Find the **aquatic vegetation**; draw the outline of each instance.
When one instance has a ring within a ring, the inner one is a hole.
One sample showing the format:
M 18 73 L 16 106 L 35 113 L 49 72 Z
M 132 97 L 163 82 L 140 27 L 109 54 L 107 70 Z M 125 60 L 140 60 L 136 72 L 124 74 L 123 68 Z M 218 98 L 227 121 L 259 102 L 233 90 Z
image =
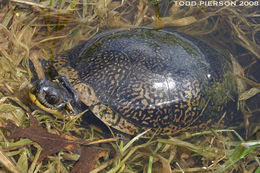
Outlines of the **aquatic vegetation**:
M 29 128 L 29 119 L 27 112 L 31 112 L 41 126 L 50 133 L 60 135 L 76 136 L 86 142 L 95 141 L 106 137 L 92 127 L 80 127 L 80 115 L 71 120 L 56 119 L 52 116 L 32 106 L 28 97 L 28 91 L 34 73 L 43 78 L 44 74 L 38 58 L 53 59 L 58 54 L 75 46 L 87 40 L 102 31 L 117 28 L 133 26 L 147 26 L 156 28 L 171 27 L 178 31 L 199 37 L 211 45 L 232 55 L 232 59 L 234 70 L 232 75 L 236 80 L 238 86 L 239 96 L 237 103 L 237 108 L 243 115 L 243 119 L 232 127 L 225 128 L 223 121 L 228 114 L 224 114 L 218 123 L 223 130 L 204 131 L 193 134 L 187 133 L 168 139 L 158 139 L 152 138 L 147 141 L 140 141 L 141 134 L 129 141 L 125 140 L 111 143 L 102 147 L 115 153 L 111 155 L 103 154 L 101 159 L 97 160 L 97 164 L 93 172 L 136 172 L 140 171 L 149 172 L 199 172 L 204 171 L 231 172 L 235 170 L 240 171 L 245 170 L 249 172 L 259 171 L 259 121 L 259 91 L 260 87 L 259 80 L 259 73 L 260 45 L 259 34 L 260 28 L 258 7 L 254 6 L 235 7 L 225 6 L 217 6 L 211 7 L 203 5 L 195 7 L 173 5 L 172 1 L 149 1 L 145 0 L 121 1 L 104 0 L 40 1 L 11 0 L 10 2 L 0 4 L 0 92 L 0 139 L 1 169 L 17 172 L 24 169 L 28 172 L 42 172 L 47 171 L 68 172 L 72 169 L 79 157 L 77 153 L 62 151 L 49 156 L 42 162 L 38 163 L 39 156 L 42 151 L 42 146 L 33 141 L 26 138 L 14 139 L 8 139 L 9 133 L 4 127 L 8 119 L 18 127 Z M 29 67 L 29 59 L 34 65 L 38 64 L 37 71 L 32 73 Z

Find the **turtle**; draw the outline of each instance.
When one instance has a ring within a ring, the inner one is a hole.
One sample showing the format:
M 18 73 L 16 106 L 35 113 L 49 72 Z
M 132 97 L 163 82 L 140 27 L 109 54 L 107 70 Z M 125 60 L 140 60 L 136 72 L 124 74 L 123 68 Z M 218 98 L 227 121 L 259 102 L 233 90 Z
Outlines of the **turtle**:
M 208 127 L 220 117 L 230 101 L 228 95 L 235 93 L 234 84 L 230 74 L 232 70 L 232 66 L 227 56 L 203 41 L 183 33 L 143 27 L 134 27 L 114 30 L 100 33 L 82 44 L 57 56 L 50 65 L 55 72 L 55 76 L 51 79 L 41 79 L 35 82 L 29 93 L 31 100 L 45 110 L 61 117 L 67 114 L 72 115 L 82 111 L 77 104 L 82 103 L 100 120 L 106 125 L 128 135 L 135 135 L 147 130 L 146 137 L 156 134 L 160 136 L 171 136 L 182 132 L 198 130 Z

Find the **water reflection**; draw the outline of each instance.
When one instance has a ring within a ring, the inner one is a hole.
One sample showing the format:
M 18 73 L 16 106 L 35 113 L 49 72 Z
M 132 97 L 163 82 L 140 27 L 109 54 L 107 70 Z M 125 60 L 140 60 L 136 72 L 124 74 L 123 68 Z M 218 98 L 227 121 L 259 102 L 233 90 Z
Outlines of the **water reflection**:
M 176 90 L 176 81 L 173 81 L 175 80 L 171 77 L 167 77 L 165 81 L 158 82 L 154 82 L 153 87 L 158 90 L 166 90 L 164 89 L 172 90 Z M 161 77 L 164 78 L 164 76 Z M 166 75 L 169 76 L 171 75 Z

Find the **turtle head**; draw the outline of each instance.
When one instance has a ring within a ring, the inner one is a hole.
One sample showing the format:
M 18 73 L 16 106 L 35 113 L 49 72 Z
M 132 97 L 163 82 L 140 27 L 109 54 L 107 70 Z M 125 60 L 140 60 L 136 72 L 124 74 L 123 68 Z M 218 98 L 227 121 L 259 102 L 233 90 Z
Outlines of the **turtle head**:
M 68 114 L 69 115 L 74 115 L 78 113 L 77 104 L 79 100 L 77 93 L 73 88 L 70 82 L 64 77 L 59 77 L 54 80 L 53 81 L 45 79 L 41 79 L 33 83 L 33 87 L 29 90 L 29 96 L 32 102 L 37 106 L 45 111 L 53 114 L 60 118 L 64 118 L 64 115 Z

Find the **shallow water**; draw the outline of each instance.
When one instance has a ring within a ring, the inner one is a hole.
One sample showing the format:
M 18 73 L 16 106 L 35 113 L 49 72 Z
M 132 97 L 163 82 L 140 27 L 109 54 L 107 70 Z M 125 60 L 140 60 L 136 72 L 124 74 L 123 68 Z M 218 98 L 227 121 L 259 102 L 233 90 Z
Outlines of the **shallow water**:
M 6 96 L 18 98 L 18 105 L 30 105 L 27 94 L 31 77 L 26 64 L 29 58 L 35 64 L 39 65 L 36 69 L 40 69 L 40 65 L 38 58 L 53 59 L 59 54 L 64 52 L 92 38 L 98 33 L 105 31 L 133 26 L 142 26 L 181 32 L 201 39 L 208 44 L 226 53 L 230 52 L 238 64 L 235 69 L 239 79 L 238 84 L 239 91 L 244 94 L 245 101 L 240 106 L 237 112 L 237 100 L 234 100 L 235 105 L 226 116 L 232 116 L 234 123 L 224 122 L 230 126 L 222 128 L 234 129 L 245 139 L 259 139 L 259 133 L 254 133 L 259 129 L 260 119 L 259 113 L 260 105 L 260 97 L 259 93 L 246 92 L 253 88 L 259 88 L 260 78 L 260 54 L 259 50 L 260 38 L 259 31 L 255 28 L 259 27 L 260 22 L 259 18 L 256 14 L 259 7 L 250 6 L 244 7 L 230 8 L 198 6 L 199 7 L 180 6 L 176 6 L 173 1 L 161 1 L 157 4 L 152 1 L 82 1 L 85 3 L 73 4 L 54 2 L 51 8 L 48 1 L 37 2 L 17 3 L 14 2 L 10 5 L 3 4 L 0 15 L 3 16 L 1 28 L 4 34 L 0 34 L 0 46 L 1 50 L 0 71 L 1 78 L 0 83 L 3 102 Z M 130 165 L 132 164 L 142 170 L 142 165 L 140 166 L 138 162 L 128 161 Z M 12 117 L 12 113 L 8 114 L 1 112 L 1 119 L 5 119 L 5 117 Z M 19 110 L 18 119 L 24 120 L 26 116 Z M 40 78 L 44 75 L 42 71 L 38 70 L 36 73 Z M 203 163 L 198 161 L 195 166 L 201 166 Z M 195 144 L 201 139 L 195 140 L 191 140 Z M 144 149 L 139 152 L 148 152 Z M 174 164 L 172 168 L 178 167 Z M 30 110 L 38 109 L 34 107 Z M 24 121 L 18 121 L 19 124 Z

